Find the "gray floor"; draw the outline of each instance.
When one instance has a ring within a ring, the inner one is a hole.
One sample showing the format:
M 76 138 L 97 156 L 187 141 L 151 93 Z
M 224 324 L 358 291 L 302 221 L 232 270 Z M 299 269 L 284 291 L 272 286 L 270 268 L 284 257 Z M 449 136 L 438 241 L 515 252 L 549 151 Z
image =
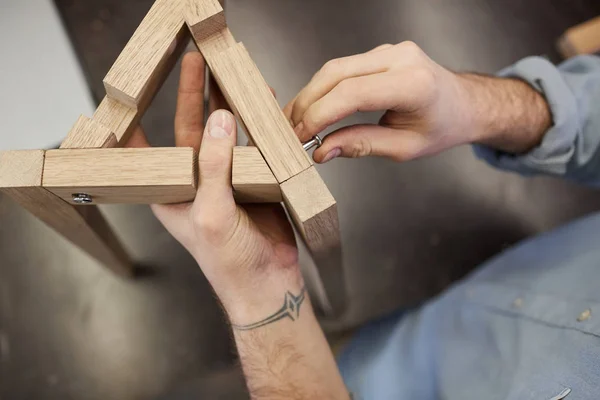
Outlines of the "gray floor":
M 206 280 L 191 259 L 161 227 L 146 207 L 118 206 L 106 208 L 107 215 L 145 272 L 137 279 L 129 282 L 116 279 L 8 200 L 0 196 L 0 399 L 60 399 L 245 398 L 228 332 Z M 526 179 L 494 171 L 474 159 L 469 148 L 460 148 L 437 157 L 401 165 L 379 159 L 339 160 L 319 169 L 339 203 L 345 257 L 352 307 L 337 321 L 324 321 L 324 327 L 332 336 L 399 307 L 411 306 L 433 295 L 489 257 L 513 243 L 600 208 L 600 194 L 547 178 Z M 557 60 L 553 41 L 568 27 L 600 13 L 600 4 L 595 0 L 534 1 L 458 0 L 329 0 L 228 0 L 228 19 L 235 36 L 246 44 L 269 83 L 275 88 L 282 104 L 289 100 L 327 59 L 364 51 L 379 44 L 410 39 L 421 45 L 435 60 L 454 69 L 492 72 L 529 54 L 543 54 Z M 101 79 L 152 1 L 57 0 L 96 97 L 102 97 Z M 143 121 L 154 144 L 170 145 L 177 75 L 173 74 Z M 361 115 L 343 123 L 376 120 L 378 115 Z

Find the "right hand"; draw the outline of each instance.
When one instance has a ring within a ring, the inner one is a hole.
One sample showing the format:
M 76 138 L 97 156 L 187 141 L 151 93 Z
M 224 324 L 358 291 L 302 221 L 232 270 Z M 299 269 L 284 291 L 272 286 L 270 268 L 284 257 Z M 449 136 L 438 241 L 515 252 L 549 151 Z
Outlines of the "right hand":
M 434 154 L 451 147 L 474 141 L 477 130 L 473 125 L 469 103 L 468 82 L 462 77 L 440 66 L 430 59 L 418 46 L 411 42 L 405 42 L 395 45 L 382 45 L 366 53 L 333 60 L 325 64 L 309 83 L 284 110 L 301 141 L 306 141 L 329 126 L 358 111 L 386 111 L 378 124 L 363 124 L 344 127 L 327 136 L 322 146 L 315 151 L 313 156 L 316 162 L 326 162 L 338 156 L 346 157 L 383 156 L 399 161 L 409 160 L 421 156 Z

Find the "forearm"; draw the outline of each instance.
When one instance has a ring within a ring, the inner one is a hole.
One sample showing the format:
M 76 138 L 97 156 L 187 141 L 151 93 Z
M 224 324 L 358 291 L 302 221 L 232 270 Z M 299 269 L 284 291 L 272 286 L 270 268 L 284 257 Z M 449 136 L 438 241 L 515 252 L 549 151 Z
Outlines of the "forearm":
M 253 399 L 348 399 L 349 395 L 344 386 L 332 353 L 314 314 L 300 274 L 294 271 L 279 271 L 269 275 L 258 287 L 243 289 L 244 294 L 225 307 L 233 328 L 234 337 L 249 390 Z
M 542 94 L 537 91 L 525 82 L 517 79 L 500 78 L 489 76 L 473 74 L 460 74 L 459 78 L 463 83 L 465 91 L 466 103 L 470 108 L 473 143 L 485 145 L 496 149 L 515 154 L 524 153 L 539 145 L 545 134 L 552 125 L 552 119 L 549 107 Z
M 557 66 L 540 57 L 529 57 L 501 71 L 499 75 L 517 79 L 495 78 L 485 78 L 482 85 L 476 85 L 479 99 L 484 99 L 485 105 L 479 109 L 486 110 L 479 119 L 487 122 L 493 129 L 481 129 L 487 135 L 470 141 L 484 146 L 475 146 L 475 153 L 495 167 L 525 174 L 547 174 L 564 178 L 593 186 L 600 186 L 600 111 L 597 106 L 600 102 L 600 58 L 593 56 L 580 56 L 569 60 Z

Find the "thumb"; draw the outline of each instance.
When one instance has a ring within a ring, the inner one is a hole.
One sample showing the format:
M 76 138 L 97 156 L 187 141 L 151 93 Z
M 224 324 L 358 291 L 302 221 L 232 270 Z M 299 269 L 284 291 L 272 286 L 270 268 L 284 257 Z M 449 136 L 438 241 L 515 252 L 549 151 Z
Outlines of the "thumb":
M 428 140 L 419 133 L 407 130 L 399 130 L 378 125 L 362 124 L 342 128 L 332 133 L 325 138 L 322 145 L 313 153 L 314 160 L 319 163 L 325 163 L 339 156 L 353 158 L 368 156 L 378 156 L 387 157 L 399 161 L 405 161 L 415 158 L 425 150 L 429 144 Z
M 236 143 L 236 135 L 237 129 L 235 119 L 230 112 L 223 110 L 217 110 L 209 117 L 200 147 L 198 158 L 200 180 L 199 185 L 198 197 L 205 201 L 209 199 L 219 199 L 223 201 L 229 196 L 233 202 L 231 183 L 231 177 L 233 149 Z

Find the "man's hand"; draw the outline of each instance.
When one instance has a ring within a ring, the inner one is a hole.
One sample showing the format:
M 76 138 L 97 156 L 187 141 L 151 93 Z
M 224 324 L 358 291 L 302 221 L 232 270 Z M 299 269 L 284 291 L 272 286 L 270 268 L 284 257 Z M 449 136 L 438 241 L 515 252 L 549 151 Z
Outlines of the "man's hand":
M 255 290 L 270 276 L 284 277 L 296 286 L 302 287 L 298 263 L 298 254 L 292 229 L 280 205 L 252 205 L 242 208 L 234 202 L 231 184 L 232 151 L 236 143 L 236 120 L 230 112 L 218 109 L 208 118 L 206 130 L 203 125 L 204 111 L 204 60 L 198 52 L 186 54 L 183 61 L 175 122 L 175 145 L 191 147 L 198 151 L 199 177 L 199 189 L 194 203 L 171 205 L 153 205 L 152 210 L 166 228 L 194 257 L 226 308 L 236 309 L 237 302 L 250 291 Z M 142 131 L 138 130 L 127 145 L 138 147 L 148 145 Z M 212 108 L 225 105 L 221 98 L 213 98 Z
M 154 213 L 172 235 L 194 256 L 222 303 L 232 324 L 236 343 L 252 399 L 348 399 L 348 394 L 344 386 L 327 342 L 314 315 L 298 266 L 298 255 L 293 232 L 281 205 L 258 205 L 239 207 L 234 201 L 231 185 L 231 169 L 233 148 L 236 142 L 236 123 L 232 114 L 224 110 L 214 111 L 208 120 L 206 130 L 203 126 L 204 61 L 199 53 L 188 53 L 183 59 L 175 124 L 176 145 L 192 147 L 199 151 L 199 186 L 195 202 L 187 204 L 152 206 Z M 149 146 L 142 131 L 138 129 L 127 145 L 131 147 Z M 218 97 L 212 97 L 211 108 L 225 107 L 224 101 Z
M 411 42 L 404 42 L 397 45 L 382 45 L 366 53 L 329 61 L 284 110 L 301 141 L 306 141 L 331 125 L 358 111 L 386 111 L 378 124 L 365 124 L 344 127 L 327 136 L 322 146 L 313 153 L 316 162 L 326 162 L 336 157 L 382 156 L 402 161 L 433 154 L 458 145 L 469 143 L 489 144 L 506 151 L 519 152 L 525 151 L 536 145 L 550 125 L 551 119 L 547 104 L 541 95 L 523 81 L 503 79 L 470 74 L 455 74 L 432 61 L 418 46 Z

